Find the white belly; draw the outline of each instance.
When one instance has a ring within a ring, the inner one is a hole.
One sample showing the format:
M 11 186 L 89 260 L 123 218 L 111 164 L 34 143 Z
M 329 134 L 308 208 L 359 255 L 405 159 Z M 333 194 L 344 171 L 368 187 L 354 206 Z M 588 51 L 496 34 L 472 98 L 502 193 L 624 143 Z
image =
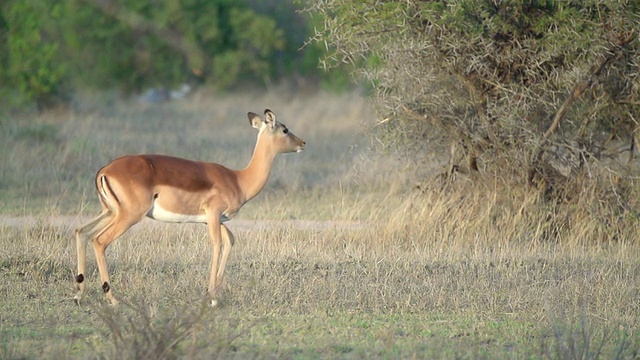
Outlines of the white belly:
M 205 214 L 194 214 L 196 215 L 175 213 L 162 208 L 158 204 L 154 204 L 147 214 L 147 216 L 155 220 L 164 222 L 181 223 L 207 223 L 207 220 Z
M 176 213 L 169 211 L 154 203 L 153 207 L 149 211 L 147 214 L 148 217 L 158 221 L 174 223 L 207 223 L 207 219 L 205 214 L 199 214 L 193 215 Z M 220 218 L 220 222 L 225 222 L 230 219 L 223 213 Z

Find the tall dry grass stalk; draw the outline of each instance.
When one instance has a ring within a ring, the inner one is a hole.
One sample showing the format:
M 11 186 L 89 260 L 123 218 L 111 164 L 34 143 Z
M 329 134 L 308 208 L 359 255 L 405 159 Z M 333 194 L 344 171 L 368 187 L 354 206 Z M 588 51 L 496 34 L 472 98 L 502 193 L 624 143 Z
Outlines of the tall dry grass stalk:
M 256 136 L 247 119 L 247 111 L 261 113 L 266 108 L 272 109 L 285 124 L 307 141 L 307 151 L 300 156 L 281 156 L 275 164 L 266 192 L 282 190 L 291 191 L 326 186 L 348 180 L 356 159 L 366 150 L 366 141 L 362 124 L 372 113 L 365 99 L 355 93 L 336 95 L 322 93 L 301 97 L 284 94 L 276 90 L 271 92 L 255 93 L 222 94 L 202 90 L 186 101 L 155 105 L 116 101 L 111 102 L 103 98 L 91 100 L 79 99 L 71 111 L 20 115 L 7 115 L 1 119 L 0 145 L 0 211 L 13 214 L 44 213 L 52 211 L 74 214 L 87 203 L 94 212 L 96 208 L 93 178 L 97 170 L 111 160 L 124 154 L 159 153 L 200 160 L 220 163 L 232 168 L 243 168 L 251 156 Z

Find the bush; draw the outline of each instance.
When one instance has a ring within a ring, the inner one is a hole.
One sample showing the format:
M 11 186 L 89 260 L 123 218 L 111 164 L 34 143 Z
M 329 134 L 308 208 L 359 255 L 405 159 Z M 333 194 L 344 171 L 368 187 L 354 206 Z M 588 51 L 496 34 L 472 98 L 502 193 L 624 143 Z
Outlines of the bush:
M 97 1 L 89 0 L 63 0 L 52 2 L 45 0 L 9 0 L 0 5 L 0 90 L 4 104 L 9 97 L 20 98 L 26 102 L 35 102 L 42 109 L 74 89 L 118 89 L 128 93 L 141 91 L 149 87 L 175 88 L 184 83 L 198 84 L 207 83 L 222 89 L 228 89 L 243 83 L 261 86 L 292 75 L 318 75 L 317 48 L 312 51 L 300 51 L 311 28 L 306 24 L 310 20 L 298 13 L 293 2 L 268 2 L 225 0 L 163 0 L 154 2 L 114 0 Z M 309 67 L 308 56 L 314 57 Z
M 33 101 L 40 107 L 48 107 L 60 94 L 59 87 L 66 70 L 65 65 L 60 62 L 59 46 L 48 38 L 49 34 L 41 29 L 47 27 L 49 22 L 60 17 L 60 7 L 47 1 L 38 1 L 25 2 L 19 1 L 9 2 L 0 8 L 0 54 L 0 66 L 5 70 L 0 70 L 0 78 L 6 84 L 13 84 L 6 91 L 19 92 L 19 96 L 14 96 L 16 105 L 22 102 Z
M 374 84 L 381 121 L 376 128 L 380 143 L 389 148 L 406 150 L 417 167 L 430 152 L 439 151 L 441 160 L 449 157 L 448 173 L 481 173 L 507 178 L 518 186 L 540 188 L 548 198 L 561 201 L 577 199 L 584 183 L 603 184 L 622 198 L 626 196 L 620 189 L 629 184 L 633 178 L 627 163 L 634 160 L 640 105 L 640 43 L 637 38 L 637 30 L 640 26 L 640 1 L 593 0 L 577 2 L 551 1 L 488 1 L 463 0 L 453 3 L 442 1 L 411 1 L 378 3 L 373 1 L 332 0 L 311 3 L 311 10 L 326 17 L 317 40 L 327 43 L 333 50 L 326 61 L 360 63 L 361 72 Z

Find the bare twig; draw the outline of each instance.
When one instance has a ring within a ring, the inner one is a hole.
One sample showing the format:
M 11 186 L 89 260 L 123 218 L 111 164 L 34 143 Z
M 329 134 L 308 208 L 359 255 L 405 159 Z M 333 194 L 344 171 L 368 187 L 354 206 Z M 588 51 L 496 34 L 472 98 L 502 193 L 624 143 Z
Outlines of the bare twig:
M 573 104 L 577 100 L 581 97 L 585 90 L 589 88 L 600 74 L 607 63 L 618 55 L 614 49 L 608 49 L 605 54 L 591 69 L 591 71 L 587 78 L 581 81 L 575 85 L 571 93 L 564 102 L 556 113 L 551 124 L 544 134 L 542 138 L 538 143 L 533 153 L 533 158 L 529 165 L 528 174 L 528 181 L 529 185 L 533 185 L 533 181 L 544 152 L 544 147 L 550 138 L 555 132 L 569 109 Z M 616 48 L 626 45 L 634 39 L 633 32 L 627 36 L 616 44 Z

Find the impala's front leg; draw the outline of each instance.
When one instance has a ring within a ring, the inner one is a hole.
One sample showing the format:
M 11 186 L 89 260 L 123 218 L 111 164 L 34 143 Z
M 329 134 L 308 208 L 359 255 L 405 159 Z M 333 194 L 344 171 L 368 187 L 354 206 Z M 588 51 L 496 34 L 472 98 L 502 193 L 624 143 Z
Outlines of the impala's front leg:
M 221 230 L 222 240 L 223 240 L 221 258 L 218 270 L 217 271 L 217 282 L 221 287 L 223 284 L 224 274 L 226 266 L 227 261 L 230 254 L 231 249 L 235 241 L 234 237 L 230 230 L 223 224 L 220 225 Z
M 208 221 L 208 225 L 212 246 L 212 257 L 208 291 L 210 299 L 210 304 L 213 308 L 218 304 L 217 295 L 217 289 L 220 285 L 217 280 L 217 274 L 220 262 L 220 257 L 222 245 L 221 232 L 221 224 L 218 216 Z

